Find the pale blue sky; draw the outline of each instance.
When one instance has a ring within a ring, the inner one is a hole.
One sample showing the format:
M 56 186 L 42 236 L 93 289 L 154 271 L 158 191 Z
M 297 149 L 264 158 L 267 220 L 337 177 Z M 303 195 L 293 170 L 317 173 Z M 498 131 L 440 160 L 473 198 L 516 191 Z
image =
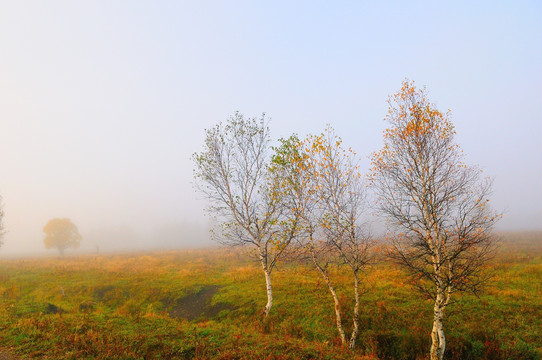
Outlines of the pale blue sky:
M 410 2 L 221 1 L 5 1 L 0 4 L 0 194 L 5 205 L 6 243 L 0 251 L 7 253 L 43 247 L 41 229 L 51 217 L 71 217 L 84 235 L 125 230 L 136 235 L 138 244 L 149 243 L 161 229 L 187 222 L 205 223 L 202 213 L 203 203 L 193 191 L 190 154 L 201 149 L 203 130 L 238 110 L 249 116 L 268 113 L 274 138 L 296 133 L 320 132 L 328 122 L 363 157 L 380 148 L 387 96 L 397 91 L 405 77 L 427 87 L 430 98 L 443 111 L 451 108 L 458 139 L 470 162 L 484 168 L 486 174 L 495 177 L 493 206 L 506 211 L 500 229 L 542 229 L 542 3 L 537 1 L 437 2 Z M 179 239 L 180 246 L 191 240 Z

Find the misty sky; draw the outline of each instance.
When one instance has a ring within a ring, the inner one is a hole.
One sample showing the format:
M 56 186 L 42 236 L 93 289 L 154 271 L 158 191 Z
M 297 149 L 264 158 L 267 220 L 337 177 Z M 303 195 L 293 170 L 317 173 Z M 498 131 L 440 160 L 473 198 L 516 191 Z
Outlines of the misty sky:
M 204 203 L 193 189 L 191 154 L 202 149 L 204 130 L 238 110 L 251 117 L 266 111 L 274 138 L 320 132 L 328 122 L 364 158 L 381 147 L 387 96 L 397 91 L 405 77 L 427 87 L 430 99 L 443 111 L 451 109 L 459 144 L 463 147 L 469 164 L 479 164 L 494 181 L 493 206 L 505 213 L 498 229 L 542 229 L 542 4 L 538 1 L 490 1 L 452 5 L 441 2 L 237 1 L 16 1 L 0 3 L 0 192 L 4 204 L 6 233 L 0 254 L 44 249 L 41 229 L 51 217 L 70 217 L 84 236 L 82 247 L 110 249 L 127 244 L 138 246 L 162 245 L 195 246 L 207 243 L 198 228 L 205 228 Z

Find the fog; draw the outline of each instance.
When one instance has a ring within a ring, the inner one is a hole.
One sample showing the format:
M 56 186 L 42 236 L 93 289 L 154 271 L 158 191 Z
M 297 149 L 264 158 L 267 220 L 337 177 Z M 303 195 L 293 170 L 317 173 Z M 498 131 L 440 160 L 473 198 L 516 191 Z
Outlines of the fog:
M 499 230 L 542 230 L 542 161 L 540 95 L 542 80 L 542 6 L 537 2 L 446 5 L 425 2 L 393 5 L 299 2 L 275 2 L 267 4 L 215 2 L 137 1 L 13 1 L 0 4 L 0 184 L 6 232 L 0 254 L 44 253 L 42 227 L 53 217 L 69 217 L 78 227 L 83 237 L 81 251 L 102 251 L 197 247 L 214 245 L 208 234 L 209 222 L 204 213 L 205 201 L 193 189 L 191 154 L 202 149 L 204 130 L 238 110 L 251 117 L 267 112 L 273 137 L 321 132 L 328 122 L 363 157 L 365 169 L 369 166 L 366 156 L 380 148 L 388 95 L 397 91 L 405 77 L 427 86 L 430 98 L 443 112 L 451 108 L 457 136 L 470 164 L 478 164 L 494 181 L 493 207 L 505 213 Z

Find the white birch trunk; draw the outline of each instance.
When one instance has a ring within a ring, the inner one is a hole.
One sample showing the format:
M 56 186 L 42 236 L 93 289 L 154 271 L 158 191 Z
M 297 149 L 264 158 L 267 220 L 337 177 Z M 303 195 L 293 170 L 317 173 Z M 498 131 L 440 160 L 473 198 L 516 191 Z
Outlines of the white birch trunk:
M 359 333 L 359 282 L 358 275 L 357 271 L 354 271 L 354 289 L 355 301 L 353 319 L 353 328 L 350 339 L 349 346 L 350 349 L 354 349 L 357 337 Z
M 434 318 L 432 332 L 431 331 L 432 344 L 430 354 L 430 360 L 442 360 L 444 353 L 446 344 L 442 321 L 443 317 L 443 312 L 444 308 L 441 306 L 443 302 L 443 297 L 439 294 L 435 300 L 434 311 Z
M 262 254 L 261 251 L 259 255 L 263 271 L 264 271 L 266 283 L 267 303 L 264 309 L 263 314 L 264 320 L 267 318 L 270 312 L 272 306 L 273 300 L 272 289 L 271 276 L 271 272 L 269 268 L 268 267 L 266 254 Z
M 314 264 L 320 272 L 326 283 L 333 298 L 335 306 L 336 324 L 341 340 L 342 344 L 345 345 L 347 341 L 346 336 L 344 330 L 342 326 L 341 311 L 340 303 L 338 297 L 330 279 L 325 270 L 313 259 Z
M 272 306 L 273 300 L 272 290 L 271 277 L 270 271 L 266 269 L 264 269 L 266 282 L 267 302 L 267 303 L 264 309 L 264 319 L 266 319 L 269 314 L 270 311 Z

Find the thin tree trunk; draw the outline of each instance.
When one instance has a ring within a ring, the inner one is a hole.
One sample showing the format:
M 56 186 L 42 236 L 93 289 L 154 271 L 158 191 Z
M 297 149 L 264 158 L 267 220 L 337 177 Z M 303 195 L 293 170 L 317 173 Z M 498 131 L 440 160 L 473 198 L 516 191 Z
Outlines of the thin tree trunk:
M 313 262 L 317 268 L 320 272 L 326 283 L 333 298 L 335 305 L 336 324 L 341 340 L 342 344 L 345 345 L 347 341 L 346 336 L 344 330 L 342 326 L 341 311 L 340 303 L 338 297 L 330 279 L 326 271 L 321 267 L 313 256 Z
M 359 285 L 358 272 L 353 270 L 354 280 L 354 289 L 355 301 L 353 319 L 353 328 L 352 333 L 350 339 L 349 348 L 354 350 L 357 337 L 359 333 Z
M 267 318 L 270 312 L 272 306 L 273 300 L 272 289 L 271 276 L 271 272 L 268 266 L 267 262 L 267 258 L 264 254 L 260 253 L 260 255 L 259 255 L 263 271 L 264 271 L 266 283 L 267 301 L 267 303 L 264 309 L 263 314 L 264 320 Z
M 272 288 L 271 279 L 271 275 L 269 271 L 268 270 L 264 270 L 265 274 L 266 282 L 267 299 L 267 303 L 264 309 L 264 320 L 268 316 L 272 306 L 273 301 Z
M 432 332 L 431 331 L 432 344 L 430 354 L 430 360 L 442 360 L 444 353 L 446 344 L 442 321 L 443 317 L 443 311 L 444 309 L 441 305 L 443 300 L 442 295 L 438 294 L 435 301 L 434 310 L 434 318 Z

